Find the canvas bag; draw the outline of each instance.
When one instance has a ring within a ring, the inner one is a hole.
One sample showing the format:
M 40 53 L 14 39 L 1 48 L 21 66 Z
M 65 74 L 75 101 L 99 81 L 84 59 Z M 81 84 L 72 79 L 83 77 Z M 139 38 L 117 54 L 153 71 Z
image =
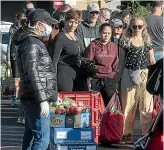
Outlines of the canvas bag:
M 104 111 L 100 125 L 100 142 L 104 142 L 113 143 L 120 142 L 122 140 L 123 134 L 124 117 L 121 110 L 121 107 L 118 95 L 118 91 L 116 91 L 112 97 Z

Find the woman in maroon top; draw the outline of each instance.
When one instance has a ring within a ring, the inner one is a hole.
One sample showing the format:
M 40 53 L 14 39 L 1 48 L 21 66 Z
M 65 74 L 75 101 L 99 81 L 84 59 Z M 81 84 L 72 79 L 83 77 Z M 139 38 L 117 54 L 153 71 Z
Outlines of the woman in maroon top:
M 92 78 L 91 83 L 91 89 L 97 91 L 101 92 L 102 95 L 104 100 L 105 105 L 107 105 L 112 96 L 116 90 L 116 78 L 115 80 L 116 73 L 118 69 L 118 61 L 119 63 L 118 56 L 118 48 L 115 44 L 110 41 L 112 32 L 110 25 L 111 24 L 105 23 L 100 26 L 100 32 L 101 36 L 99 39 L 93 40 L 90 44 L 88 48 L 88 52 L 87 56 L 89 60 L 95 60 L 96 64 L 95 67 L 97 71 L 94 77 Z

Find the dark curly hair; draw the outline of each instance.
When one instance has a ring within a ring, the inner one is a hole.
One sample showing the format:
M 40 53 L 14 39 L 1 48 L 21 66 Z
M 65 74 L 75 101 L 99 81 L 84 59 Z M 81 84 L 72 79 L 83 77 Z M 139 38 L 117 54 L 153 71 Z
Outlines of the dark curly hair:
M 71 19 L 75 19 L 77 21 L 81 22 L 82 16 L 82 12 L 80 10 L 74 9 L 69 10 L 66 14 L 65 21 L 67 21 Z

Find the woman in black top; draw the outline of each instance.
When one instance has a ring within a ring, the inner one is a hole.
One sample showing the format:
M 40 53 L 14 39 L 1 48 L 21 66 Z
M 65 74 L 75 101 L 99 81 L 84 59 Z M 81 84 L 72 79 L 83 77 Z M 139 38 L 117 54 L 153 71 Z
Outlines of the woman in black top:
M 79 51 L 80 50 L 76 34 L 75 35 L 75 31 L 79 24 L 81 20 L 82 15 L 81 11 L 73 9 L 72 9 L 68 11 L 66 15 L 66 22 L 65 27 L 62 32 L 58 33 L 59 34 L 55 37 L 53 45 L 53 64 L 56 71 L 57 69 L 57 75 L 58 91 L 67 91 L 78 90 L 74 87 L 76 87 L 77 80 L 78 73 L 78 69 L 76 65 Z M 83 85 L 78 85 L 81 86 Z
M 152 96 L 147 92 L 146 88 L 146 84 L 148 72 L 147 66 L 150 64 L 154 64 L 155 62 L 154 54 L 151 43 L 150 38 L 147 32 L 146 25 L 143 20 L 143 19 L 137 16 L 138 17 L 133 17 L 130 22 L 130 24 L 127 30 L 126 36 L 125 36 L 120 39 L 119 46 L 124 50 L 126 54 L 125 65 L 121 81 L 121 86 L 122 104 L 123 112 L 125 117 L 124 121 L 124 134 L 126 138 L 125 139 L 126 144 L 131 144 L 133 141 L 133 128 L 135 117 L 135 116 L 137 105 L 139 105 L 140 119 L 141 123 L 142 133 L 143 135 L 147 133 L 151 124 L 152 118 L 153 105 Z M 140 70 L 140 74 L 137 74 L 136 70 Z M 141 81 L 142 79 L 142 83 L 138 83 L 135 81 Z

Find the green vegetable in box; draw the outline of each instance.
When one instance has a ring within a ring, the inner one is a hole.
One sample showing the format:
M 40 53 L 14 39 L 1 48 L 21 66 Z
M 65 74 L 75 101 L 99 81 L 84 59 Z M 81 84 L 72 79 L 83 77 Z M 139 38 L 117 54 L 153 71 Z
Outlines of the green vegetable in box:
M 69 98 L 65 98 L 64 97 L 63 102 L 64 107 L 67 107 L 68 108 L 72 106 L 77 107 L 78 106 L 76 102 L 73 100 Z

